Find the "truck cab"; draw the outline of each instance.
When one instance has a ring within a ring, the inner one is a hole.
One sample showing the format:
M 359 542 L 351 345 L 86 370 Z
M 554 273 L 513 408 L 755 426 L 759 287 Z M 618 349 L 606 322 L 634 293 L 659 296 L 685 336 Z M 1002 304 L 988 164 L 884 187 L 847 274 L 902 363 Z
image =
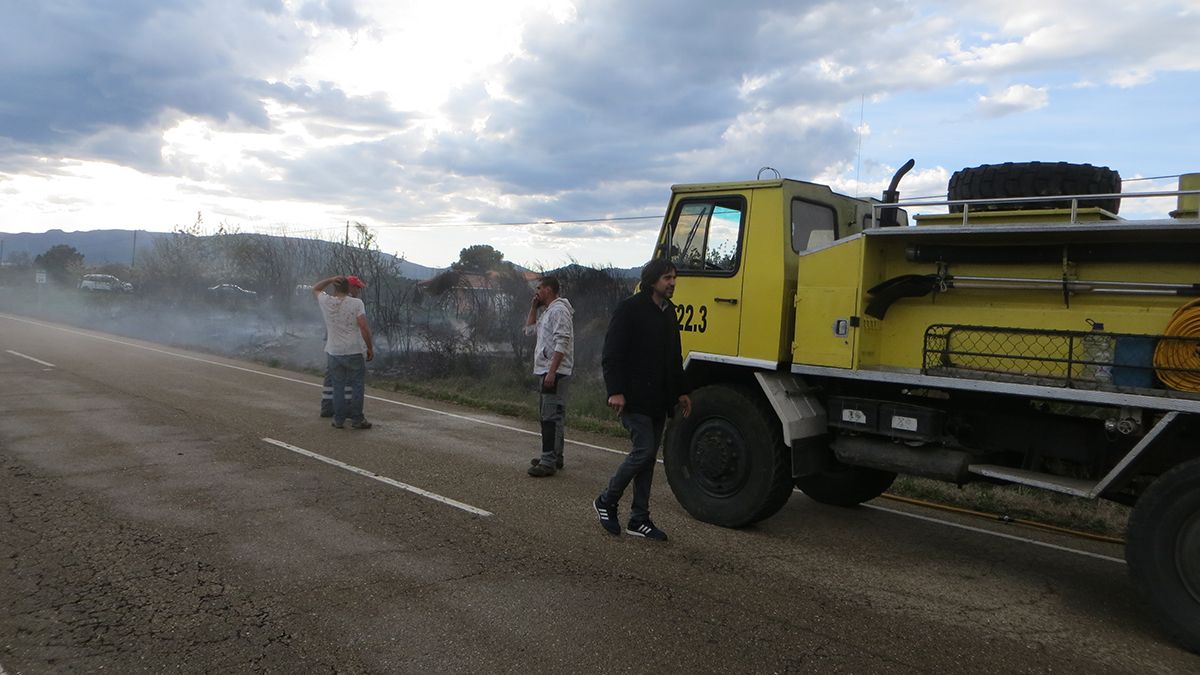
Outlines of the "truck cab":
M 674 185 L 666 225 L 659 240 L 658 256 L 670 259 L 676 266 L 679 278 L 675 299 L 686 362 L 691 363 L 729 364 L 771 369 L 790 362 L 799 255 L 862 231 L 870 216 L 869 203 L 837 194 L 826 186 L 797 180 L 778 179 L 733 183 Z M 835 303 L 836 289 L 829 289 L 825 299 Z

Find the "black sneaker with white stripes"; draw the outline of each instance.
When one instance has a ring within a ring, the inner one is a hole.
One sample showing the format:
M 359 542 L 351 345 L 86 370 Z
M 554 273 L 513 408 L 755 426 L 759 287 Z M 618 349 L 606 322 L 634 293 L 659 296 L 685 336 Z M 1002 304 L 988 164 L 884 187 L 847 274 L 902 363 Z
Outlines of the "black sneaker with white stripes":
M 649 520 L 645 520 L 638 522 L 630 521 L 625 532 L 630 535 L 657 541 L 668 541 L 668 535 L 658 528 Z
M 608 506 L 603 503 L 600 496 L 593 501 L 593 506 L 598 516 L 600 524 L 609 534 L 616 536 L 620 536 L 620 527 L 618 517 L 617 506 Z

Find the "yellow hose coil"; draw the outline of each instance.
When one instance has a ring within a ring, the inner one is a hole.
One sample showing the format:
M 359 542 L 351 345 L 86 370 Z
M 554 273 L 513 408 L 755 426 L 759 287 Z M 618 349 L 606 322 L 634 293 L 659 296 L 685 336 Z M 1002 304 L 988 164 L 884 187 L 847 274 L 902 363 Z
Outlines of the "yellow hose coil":
M 1153 363 L 1158 377 L 1166 386 L 1179 391 L 1200 392 L 1200 341 L 1160 339 L 1154 351 Z M 1164 332 L 1164 337 L 1200 338 L 1200 300 L 1194 300 L 1177 309 L 1170 320 Z

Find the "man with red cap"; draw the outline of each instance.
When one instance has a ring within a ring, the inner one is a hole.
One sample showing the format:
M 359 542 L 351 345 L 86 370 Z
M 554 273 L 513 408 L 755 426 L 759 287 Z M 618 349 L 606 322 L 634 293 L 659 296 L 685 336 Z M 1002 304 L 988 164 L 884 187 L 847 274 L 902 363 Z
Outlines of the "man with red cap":
M 368 430 L 372 426 L 363 414 L 366 361 L 372 360 L 374 355 L 373 339 L 366 318 L 363 302 L 351 294 L 351 288 L 360 289 L 366 286 L 358 277 L 333 276 L 315 283 L 312 290 L 322 312 L 327 332 L 325 351 L 327 355 L 327 370 L 333 392 L 343 393 L 348 386 L 351 394 L 349 401 L 342 395 L 332 396 L 333 428 L 344 428 L 346 418 L 350 419 L 352 428 Z M 331 284 L 333 293 L 327 294 L 323 291 Z
M 325 370 L 320 407 L 320 418 L 333 418 L 333 407 L 332 403 L 333 391 L 331 377 L 328 369 Z M 360 298 L 362 289 L 366 287 L 366 283 L 354 275 L 347 275 L 346 279 L 349 287 L 348 292 L 351 297 Z M 344 396 L 348 403 L 351 398 L 350 386 L 346 386 Z

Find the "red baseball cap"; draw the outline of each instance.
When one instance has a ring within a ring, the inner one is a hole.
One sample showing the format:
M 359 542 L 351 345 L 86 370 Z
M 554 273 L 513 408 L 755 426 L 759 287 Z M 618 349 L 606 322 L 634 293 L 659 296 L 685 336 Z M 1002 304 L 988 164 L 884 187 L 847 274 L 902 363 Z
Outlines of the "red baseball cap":
M 367 284 L 358 277 L 354 275 L 350 275 L 345 278 L 347 282 L 350 286 L 360 288 L 366 288 Z

